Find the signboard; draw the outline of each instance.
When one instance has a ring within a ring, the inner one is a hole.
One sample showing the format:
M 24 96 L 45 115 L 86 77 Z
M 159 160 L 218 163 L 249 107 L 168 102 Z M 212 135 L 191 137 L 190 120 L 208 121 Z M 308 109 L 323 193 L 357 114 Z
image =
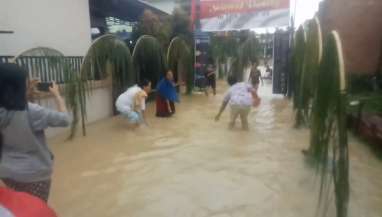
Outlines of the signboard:
M 194 83 L 197 88 L 203 89 L 207 86 L 206 79 L 206 70 L 208 58 L 208 52 L 210 48 L 210 36 L 209 34 L 205 32 L 196 31 L 194 32 L 195 44 L 195 63 L 194 67 L 195 71 L 195 77 L 194 75 L 195 80 Z
M 194 18 L 199 19 L 200 23 L 200 29 L 203 31 L 222 31 L 239 30 L 259 28 L 288 26 L 290 21 L 289 14 L 290 0 L 200 0 L 198 9 L 199 9 L 198 17 Z
M 273 67 L 274 65 L 273 76 L 273 94 L 287 94 L 289 83 L 289 65 L 290 43 L 290 37 L 292 33 L 288 31 L 282 31 L 274 33 L 274 37 L 273 56 L 274 60 Z

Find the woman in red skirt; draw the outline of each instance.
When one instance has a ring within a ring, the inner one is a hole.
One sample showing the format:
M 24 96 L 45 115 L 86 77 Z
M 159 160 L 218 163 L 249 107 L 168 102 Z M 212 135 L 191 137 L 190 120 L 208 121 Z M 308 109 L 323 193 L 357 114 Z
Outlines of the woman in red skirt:
M 156 99 L 156 116 L 159 117 L 168 117 L 172 116 L 175 112 L 175 102 L 179 102 L 179 100 L 175 85 L 173 81 L 173 74 L 171 70 L 168 70 L 166 74 L 165 78 L 162 79 L 158 84 L 156 88 L 157 92 Z

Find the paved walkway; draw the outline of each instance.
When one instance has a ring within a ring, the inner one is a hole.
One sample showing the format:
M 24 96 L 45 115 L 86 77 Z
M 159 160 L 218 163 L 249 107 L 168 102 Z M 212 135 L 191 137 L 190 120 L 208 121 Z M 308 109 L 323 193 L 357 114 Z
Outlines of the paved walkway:
M 62 138 L 56 138 L 52 141 L 56 160 L 55 172 L 50 203 L 61 217 L 314 217 L 316 212 L 318 183 L 313 170 L 305 165 L 301 150 L 308 145 L 309 135 L 308 130 L 297 130 L 292 128 L 293 122 L 290 102 L 281 97 L 271 95 L 270 86 L 261 87 L 262 106 L 250 113 L 251 132 L 242 132 L 238 128 L 232 131 L 227 130 L 229 111 L 225 113 L 220 122 L 214 122 L 213 118 L 219 108 L 226 86 L 220 84 L 219 94 L 215 96 L 194 95 L 190 97 L 182 97 L 182 102 L 177 108 L 177 115 L 170 119 L 155 119 L 153 105 L 149 105 L 149 118 L 150 128 L 140 129 L 134 132 L 127 130 L 124 121 L 118 117 L 102 121 L 89 127 L 87 137 L 79 137 L 70 142 L 63 142 Z M 352 200 L 350 206 L 350 217 L 382 217 L 382 162 L 376 159 L 369 149 L 352 138 L 350 139 Z M 332 206 L 327 216 L 334 216 Z

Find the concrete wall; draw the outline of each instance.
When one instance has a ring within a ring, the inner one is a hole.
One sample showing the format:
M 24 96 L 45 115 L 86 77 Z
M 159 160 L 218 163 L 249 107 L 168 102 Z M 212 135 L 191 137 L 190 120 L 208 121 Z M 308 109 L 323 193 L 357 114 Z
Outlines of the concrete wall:
M 81 56 L 85 54 L 91 43 L 90 20 L 88 0 L 0 0 L 0 30 L 10 30 L 15 32 L 12 34 L 0 34 L 0 55 L 16 55 L 28 49 L 39 46 L 50 47 L 54 48 L 62 52 L 66 55 Z
M 93 90 L 91 96 L 87 102 L 87 113 L 88 123 L 90 123 L 110 117 L 113 115 L 113 104 L 112 100 L 111 87 L 104 87 L 98 88 Z M 53 98 L 46 98 L 41 100 L 38 100 L 38 104 L 49 108 L 56 109 L 56 105 Z M 68 132 L 69 128 L 51 128 L 46 131 L 47 137 L 52 137 L 60 133 Z M 82 127 L 79 125 L 79 129 Z
M 319 16 L 324 34 L 329 32 L 332 30 L 338 30 L 343 42 L 343 46 L 345 58 L 346 69 L 348 73 L 364 73 L 371 74 L 377 72 L 377 67 L 381 57 L 382 27 L 382 0 L 326 0 L 320 4 Z

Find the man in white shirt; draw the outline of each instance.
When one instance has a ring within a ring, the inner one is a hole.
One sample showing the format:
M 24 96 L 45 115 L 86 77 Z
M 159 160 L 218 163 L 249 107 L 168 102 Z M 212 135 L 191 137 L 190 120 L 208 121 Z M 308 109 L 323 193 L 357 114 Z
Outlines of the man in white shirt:
M 138 126 L 142 123 L 146 123 L 144 112 L 146 108 L 146 100 L 148 95 L 151 91 L 151 82 L 145 79 L 141 82 L 139 86 L 135 85 L 129 88 L 117 98 L 115 105 L 118 112 L 120 112 L 123 117 L 127 118 L 129 123 L 135 125 L 133 126 Z
M 243 130 L 249 130 L 248 121 L 248 117 L 250 110 L 252 106 L 258 106 L 260 103 L 260 99 L 257 94 L 258 80 L 253 80 L 252 84 L 243 82 L 237 83 L 235 76 L 231 76 L 228 78 L 228 82 L 231 86 L 227 92 L 225 96 L 221 107 L 215 119 L 217 121 L 219 120 L 221 115 L 225 109 L 228 103 L 231 108 L 231 117 L 229 125 L 229 128 L 232 129 L 238 116 L 240 116 L 241 121 Z

